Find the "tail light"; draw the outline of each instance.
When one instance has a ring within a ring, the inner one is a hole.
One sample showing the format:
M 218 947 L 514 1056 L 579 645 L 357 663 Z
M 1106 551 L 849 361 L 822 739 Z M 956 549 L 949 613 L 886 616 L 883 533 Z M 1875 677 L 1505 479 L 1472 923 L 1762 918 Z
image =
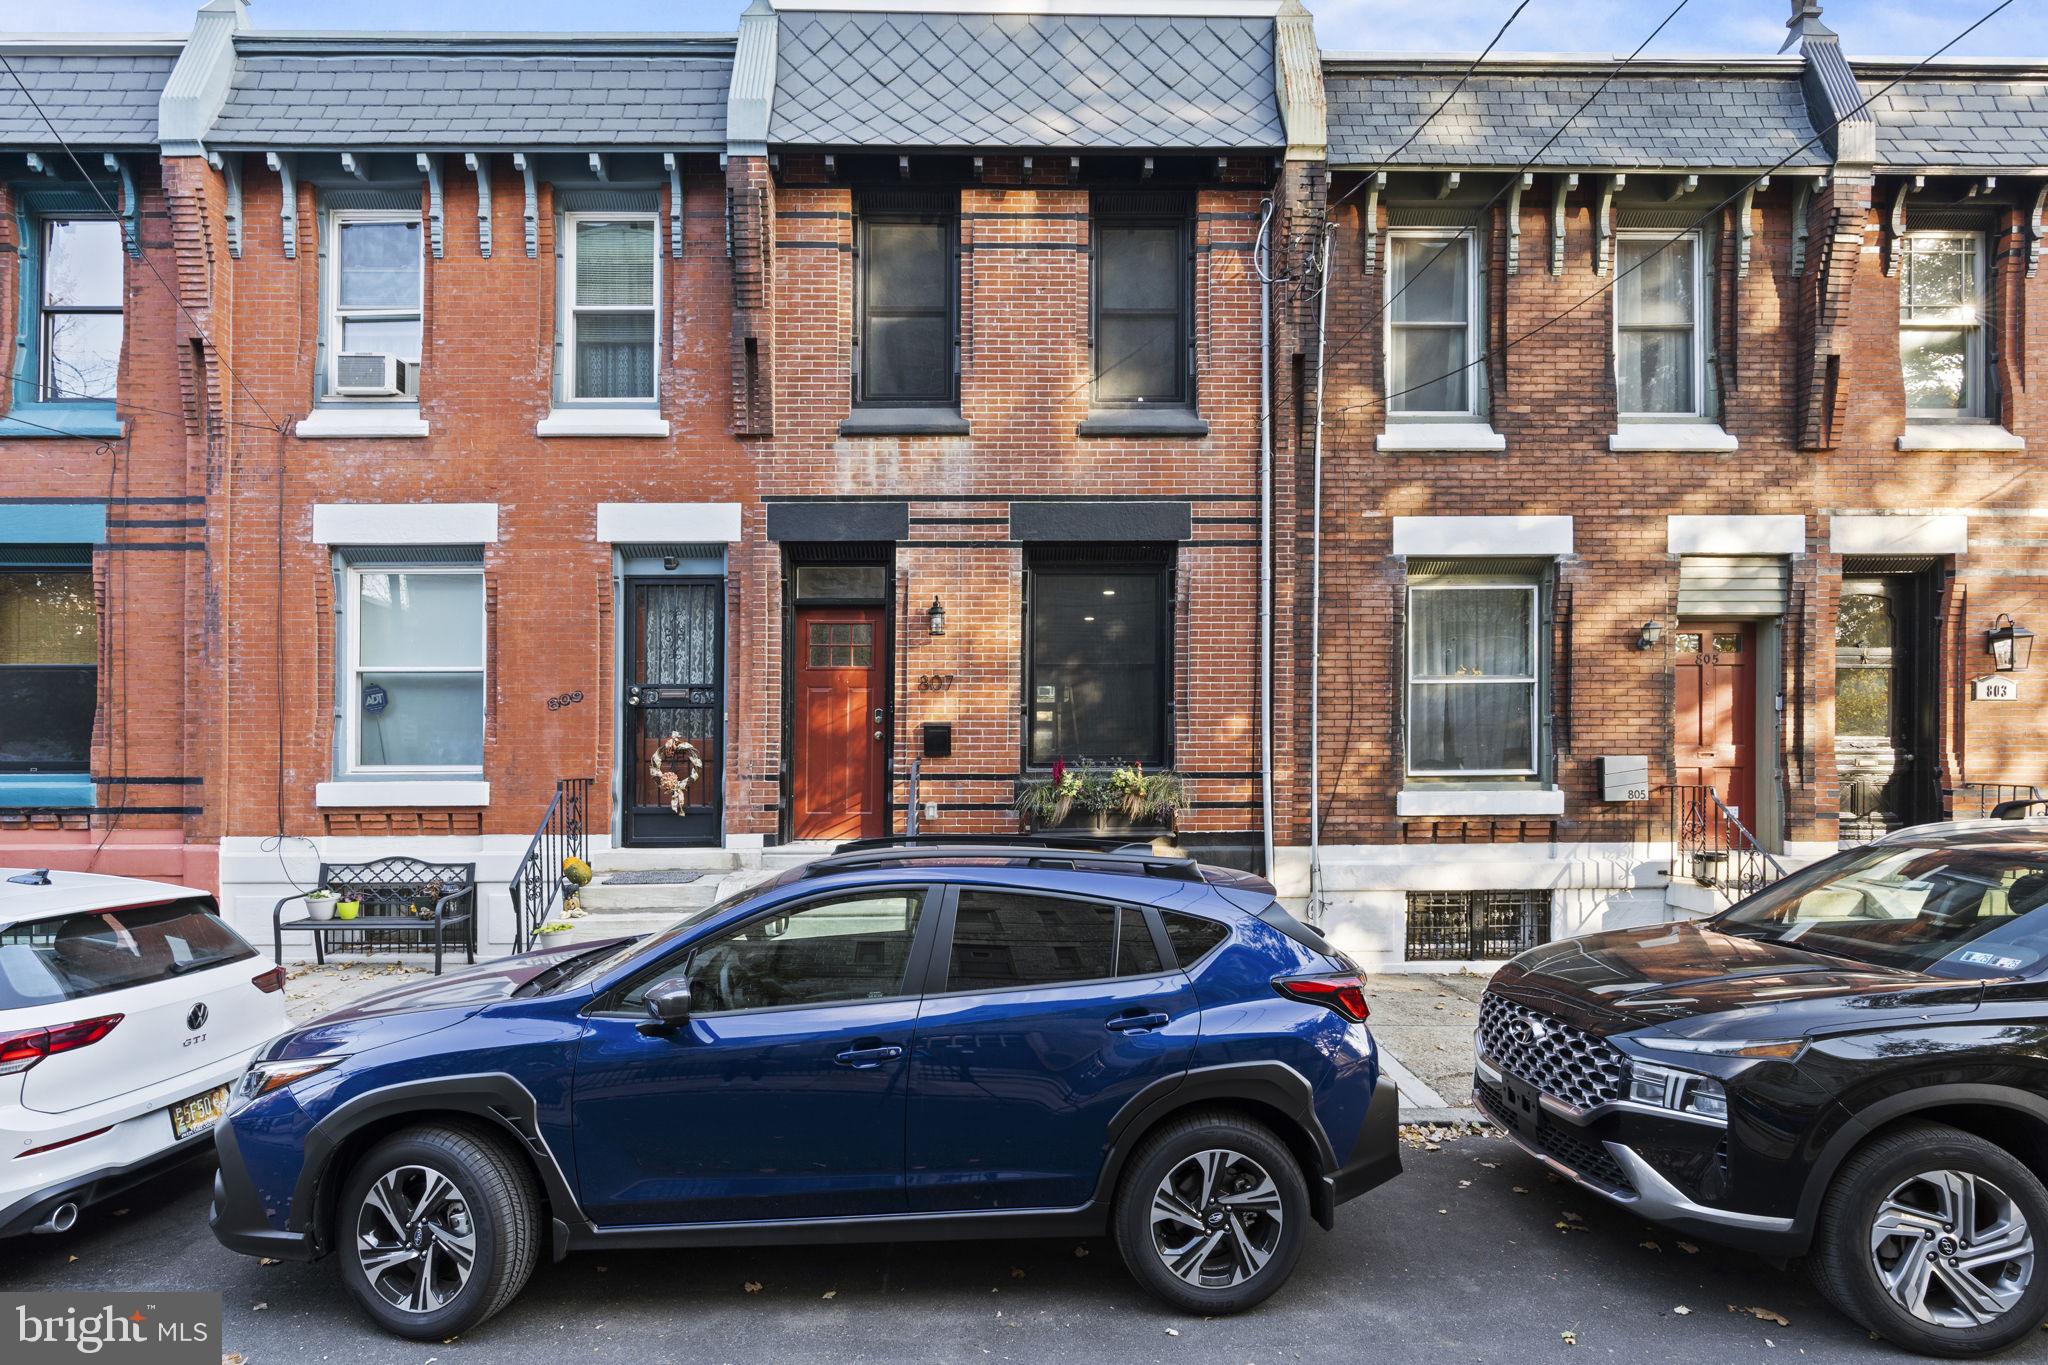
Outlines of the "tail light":
M 259 991 L 269 994 L 281 992 L 286 982 L 287 976 L 284 967 L 276 966 L 254 977 L 251 981 Z
M 26 1071 L 48 1056 L 84 1047 L 103 1039 L 125 1017 L 119 1013 L 48 1028 L 40 1028 L 0 1035 L 0 1075 L 14 1074 Z
M 103 1135 L 112 1129 L 108 1126 L 15 1153 L 16 1159 L 34 1156 L 81 1142 Z
M 1363 1023 L 1369 1018 L 1369 1010 L 1363 993 L 1364 979 L 1360 973 L 1276 978 L 1273 985 L 1280 993 L 1290 998 L 1327 1008 L 1352 1022 Z

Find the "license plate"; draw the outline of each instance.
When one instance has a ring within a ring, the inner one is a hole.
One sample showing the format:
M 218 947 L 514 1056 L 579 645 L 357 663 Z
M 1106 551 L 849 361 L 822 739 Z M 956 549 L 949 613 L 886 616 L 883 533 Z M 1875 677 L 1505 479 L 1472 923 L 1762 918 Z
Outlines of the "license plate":
M 170 1111 L 175 1137 L 180 1140 L 211 1127 L 222 1115 L 228 1102 L 229 1087 L 225 1085 L 177 1103 Z
M 1510 1073 L 1502 1071 L 1502 1091 L 1510 1122 L 1518 1130 L 1532 1129 L 1536 1126 L 1540 1109 L 1539 1092 L 1531 1085 Z

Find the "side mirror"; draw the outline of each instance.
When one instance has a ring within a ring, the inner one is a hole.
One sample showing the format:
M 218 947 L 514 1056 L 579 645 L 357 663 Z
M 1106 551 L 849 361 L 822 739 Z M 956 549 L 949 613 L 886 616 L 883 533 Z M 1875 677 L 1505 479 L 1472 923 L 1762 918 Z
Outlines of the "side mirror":
M 643 1031 L 653 1033 L 669 1032 L 686 1022 L 689 1016 L 691 1003 L 691 991 L 687 978 L 676 977 L 663 980 L 650 987 L 643 999 L 648 1017 L 641 1027 Z

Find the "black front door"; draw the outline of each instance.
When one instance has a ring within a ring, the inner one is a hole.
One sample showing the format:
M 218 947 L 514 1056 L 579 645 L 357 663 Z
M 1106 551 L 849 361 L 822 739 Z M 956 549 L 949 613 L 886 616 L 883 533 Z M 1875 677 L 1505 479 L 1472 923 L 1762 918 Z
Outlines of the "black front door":
M 1862 843 L 1907 826 L 1939 817 L 1939 770 L 1935 673 L 1939 644 L 1936 622 L 1938 585 L 1932 572 L 1859 573 L 1853 561 L 1846 569 L 1838 611 L 1835 649 L 1836 757 L 1841 786 L 1840 835 L 1843 845 Z
M 623 837 L 628 846 L 717 845 L 721 832 L 724 580 L 715 578 L 629 579 L 626 585 L 628 641 L 622 681 L 626 742 L 622 747 Z M 662 768 L 680 782 L 684 807 L 679 814 L 654 767 L 659 755 Z M 692 776 L 691 751 L 699 763 Z

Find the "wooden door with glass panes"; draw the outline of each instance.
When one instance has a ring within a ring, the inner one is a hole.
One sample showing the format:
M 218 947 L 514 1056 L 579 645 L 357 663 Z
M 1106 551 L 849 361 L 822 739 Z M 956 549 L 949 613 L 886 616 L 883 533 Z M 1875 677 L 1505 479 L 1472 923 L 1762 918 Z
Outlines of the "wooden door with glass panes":
M 796 840 L 846 840 L 886 834 L 886 665 L 882 646 L 885 614 L 880 606 L 798 607 L 795 622 L 794 715 L 791 831 Z
M 1938 817 L 1938 759 L 1933 671 L 1939 648 L 1932 627 L 1936 586 L 1926 573 L 1846 574 L 1835 618 L 1835 754 L 1840 787 L 1840 840 L 1844 845 L 1866 842 L 1903 827 Z
M 1756 679 L 1753 624 L 1745 622 L 1681 621 L 1677 629 L 1674 746 L 1675 777 L 1680 786 L 1711 787 L 1737 819 L 1755 833 L 1755 781 Z

